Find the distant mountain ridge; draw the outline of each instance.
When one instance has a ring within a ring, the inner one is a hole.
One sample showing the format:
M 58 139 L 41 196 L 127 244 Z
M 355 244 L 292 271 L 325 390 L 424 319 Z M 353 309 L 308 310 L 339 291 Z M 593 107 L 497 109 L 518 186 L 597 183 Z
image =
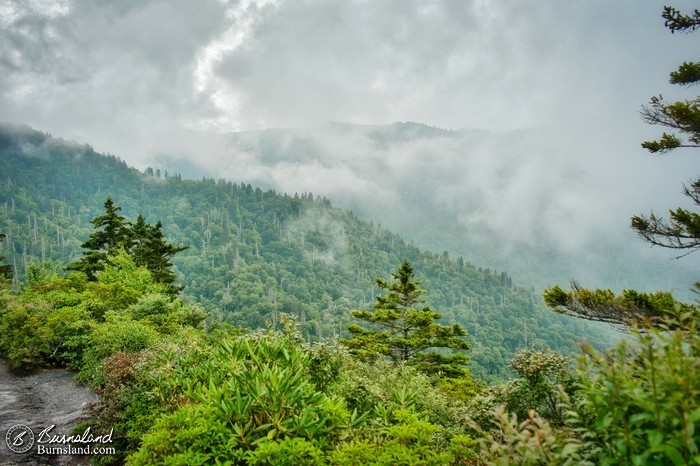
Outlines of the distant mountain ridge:
M 203 304 L 215 317 L 239 326 L 258 328 L 278 325 L 281 312 L 296 315 L 306 339 L 337 338 L 351 318 L 350 310 L 371 308 L 376 291 L 374 277 L 386 278 L 404 258 L 412 262 L 427 292 L 428 303 L 443 315 L 444 323 L 458 322 L 469 331 L 473 374 L 492 380 L 508 375 L 507 360 L 517 349 L 532 346 L 548 346 L 566 353 L 576 349 L 575 339 L 586 338 L 597 347 L 608 343 L 610 335 L 604 328 L 551 313 L 541 302 L 540 291 L 517 286 L 506 272 L 480 268 L 459 257 L 451 257 L 447 252 L 433 253 L 422 250 L 377 224 L 358 219 L 352 212 L 332 207 L 330 200 L 307 193 L 288 195 L 219 179 L 187 180 L 164 169 L 159 176 L 142 173 L 114 156 L 95 153 L 90 146 L 63 141 L 24 126 L 0 125 L 0 232 L 8 234 L 1 252 L 22 280 L 29 264 L 50 258 L 62 266 L 75 259 L 92 228 L 88 221 L 101 213 L 104 200 L 109 195 L 131 221 L 143 213 L 149 222 L 161 220 L 170 243 L 191 246 L 173 260 L 186 296 Z
M 337 122 L 309 128 L 270 129 L 224 134 L 193 133 L 168 143 L 150 160 L 153 167 L 175 167 L 186 177 L 222 177 L 241 180 L 264 188 L 289 193 L 310 191 L 332 199 L 334 204 L 351 210 L 361 217 L 378 222 L 424 248 L 460 255 L 472 262 L 509 271 L 518 282 L 540 289 L 575 279 L 589 287 L 674 291 L 680 298 L 693 299 L 689 290 L 697 278 L 700 263 L 695 256 L 672 262 L 672 254 L 659 248 L 650 249 L 628 228 L 629 216 L 653 207 L 653 203 L 641 202 L 646 189 L 641 181 L 639 197 L 634 195 L 637 188 L 618 183 L 623 162 L 615 162 L 616 153 L 603 163 L 590 161 L 590 153 L 598 147 L 577 135 L 553 137 L 551 129 L 526 129 L 500 132 L 474 129 L 448 130 L 413 122 L 399 122 L 388 125 L 357 125 Z M 625 150 L 636 145 L 632 142 L 623 145 Z M 661 208 L 675 205 L 671 200 Z

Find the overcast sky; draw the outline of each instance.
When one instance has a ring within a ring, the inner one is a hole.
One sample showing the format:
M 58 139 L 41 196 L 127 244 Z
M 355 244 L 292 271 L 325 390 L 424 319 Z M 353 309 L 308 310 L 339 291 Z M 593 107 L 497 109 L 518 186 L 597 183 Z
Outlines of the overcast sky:
M 531 223 L 548 222 L 548 234 L 576 240 L 589 227 L 625 230 L 630 215 L 653 208 L 661 212 L 681 201 L 680 183 L 698 174 L 697 156 L 686 153 L 659 159 L 642 152 L 639 141 L 656 137 L 660 130 L 641 123 L 637 111 L 652 95 L 690 99 L 698 90 L 675 89 L 668 84 L 668 73 L 684 60 L 697 60 L 699 35 L 669 34 L 660 16 L 665 2 L 653 0 L 463 0 L 459 1 L 281 0 L 210 1 L 200 0 L 0 0 L 0 121 L 25 123 L 56 136 L 92 144 L 97 151 L 113 153 L 140 169 L 166 155 L 187 159 L 213 176 L 224 175 L 236 181 L 257 182 L 288 191 L 310 191 L 362 204 L 362 193 L 382 194 L 387 203 L 401 201 L 400 187 L 418 176 L 432 176 L 429 182 L 440 187 L 434 201 L 457 206 L 481 198 L 483 208 L 456 212 L 464 226 L 481 220 L 498 229 L 526 229 L 524 213 Z M 382 149 L 367 143 L 366 135 L 333 139 L 333 133 L 315 131 L 320 153 L 306 162 L 284 150 L 279 160 L 265 160 L 202 134 L 277 128 L 318 128 L 331 121 L 370 125 L 412 120 L 447 129 L 528 130 L 529 137 L 512 150 L 480 143 L 475 151 L 444 141 L 431 149 L 423 144 Z M 386 168 L 386 159 L 406 167 L 390 180 L 363 171 Z M 425 157 L 448 152 L 436 169 L 427 170 Z M 673 4 L 686 11 L 698 6 L 696 1 L 682 0 Z M 510 173 L 507 190 L 501 189 L 503 171 Z M 455 166 L 469 176 L 455 178 Z
M 3 0 L 0 4 L 0 120 L 22 122 L 63 136 L 82 139 L 131 161 L 142 160 L 149 145 L 139 146 L 139 141 L 155 131 L 185 129 L 223 132 L 274 127 L 300 127 L 332 121 L 375 124 L 412 120 L 452 129 L 464 128 L 505 129 L 539 127 L 569 122 L 584 131 L 599 120 L 623 130 L 641 127 L 636 111 L 650 96 L 667 90 L 668 71 L 682 60 L 696 58 L 697 36 L 667 33 L 660 18 L 663 2 L 652 0 L 558 0 L 364 1 L 350 0 L 163 1 Z M 687 0 L 675 3 L 687 9 L 696 3 Z

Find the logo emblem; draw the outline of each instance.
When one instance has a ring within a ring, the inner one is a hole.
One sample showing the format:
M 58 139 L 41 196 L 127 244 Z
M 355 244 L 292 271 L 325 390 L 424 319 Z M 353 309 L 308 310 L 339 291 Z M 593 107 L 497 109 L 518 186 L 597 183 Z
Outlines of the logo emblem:
M 10 450 L 16 453 L 25 453 L 31 449 L 35 441 L 33 431 L 27 426 L 20 423 L 9 428 L 6 434 L 6 444 Z

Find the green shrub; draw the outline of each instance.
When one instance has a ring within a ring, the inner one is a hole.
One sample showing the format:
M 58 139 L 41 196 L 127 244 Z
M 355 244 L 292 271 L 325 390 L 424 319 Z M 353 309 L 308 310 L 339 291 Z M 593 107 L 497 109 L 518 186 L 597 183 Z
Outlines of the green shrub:
M 477 441 L 479 447 L 477 464 L 509 466 L 515 464 L 526 466 L 543 465 L 541 466 L 558 465 L 576 466 L 593 465 L 584 453 L 583 443 L 569 431 L 553 428 L 550 423 L 538 416 L 533 409 L 524 421 L 518 422 L 517 415 L 507 413 L 502 406 L 495 411 L 496 429 L 486 431 L 476 424 L 472 425 L 479 435 Z
M 146 432 L 153 427 L 160 415 L 170 413 L 191 402 L 186 392 L 193 386 L 192 379 L 186 374 L 192 374 L 202 358 L 209 357 L 209 353 L 205 352 L 202 342 L 205 338 L 202 332 L 191 328 L 184 328 L 174 334 L 159 340 L 147 349 L 134 353 L 118 352 L 104 359 L 103 364 L 106 384 L 103 390 L 110 395 L 104 397 L 101 404 L 92 414 L 91 424 L 95 431 L 106 431 L 113 427 L 115 434 L 115 443 L 118 453 L 112 457 L 100 456 L 100 464 L 122 464 L 126 456 L 137 451 Z
M 700 464 L 700 370 L 700 313 L 691 311 L 663 320 L 663 324 L 656 328 L 633 328 L 631 342 L 623 341 L 607 353 L 600 353 L 588 348 L 580 363 L 579 371 L 581 378 L 578 394 L 578 412 L 574 414 L 579 427 L 592 447 L 601 449 L 600 464 Z
M 95 323 L 88 312 L 83 307 L 64 307 L 56 309 L 50 312 L 46 319 L 46 327 L 52 329 L 50 342 L 51 354 L 47 359 L 48 363 L 56 365 L 67 366 L 72 369 L 78 368 L 82 361 L 82 357 L 88 346 L 90 334 Z
M 151 430 L 144 436 L 141 448 L 127 459 L 127 464 L 136 465 L 188 465 L 232 464 L 242 460 L 247 451 L 240 448 L 239 438 L 232 434 L 225 420 L 216 415 L 212 406 L 198 404 L 184 406 L 173 413 L 159 418 Z
M 510 380 L 503 384 L 486 388 L 483 392 L 469 401 L 467 411 L 469 417 L 483 428 L 491 427 L 496 419 L 493 415 L 498 407 L 503 406 L 507 412 L 513 414 L 522 419 L 527 417 L 532 409 L 554 425 L 563 425 L 566 417 L 562 403 L 562 389 L 566 395 L 573 393 L 576 375 L 568 358 L 548 350 L 538 350 L 531 348 L 518 351 L 510 361 L 511 366 L 520 378 Z
M 445 427 L 443 434 L 448 435 L 464 432 L 464 427 L 460 419 L 463 405 L 459 400 L 448 396 L 444 391 L 435 388 L 428 376 L 407 365 L 394 366 L 389 362 L 364 363 L 350 357 L 344 357 L 344 362 L 336 383 L 328 387 L 328 392 L 341 396 L 347 400 L 349 408 L 367 416 L 369 421 L 376 417 L 377 408 L 390 409 L 404 409 L 409 408 L 420 417 L 426 417 L 431 423 Z
M 278 441 L 265 441 L 260 443 L 254 451 L 250 451 L 244 456 L 247 463 L 251 465 L 297 466 L 307 466 L 326 464 L 323 452 L 318 445 L 303 438 L 293 437 L 286 437 Z
M 200 327 L 207 315 L 205 311 L 200 307 L 186 304 L 181 301 L 163 293 L 149 292 L 140 297 L 137 302 L 129 306 L 124 312 L 135 320 L 141 320 L 149 322 L 162 333 L 166 333 L 170 334 L 178 331 L 181 326 L 185 325 L 195 327 Z
M 25 303 L 13 303 L 0 314 L 0 355 L 6 359 L 12 369 L 30 370 L 44 365 L 51 352 L 51 342 L 53 338 L 53 329 L 46 325 L 47 318 L 51 311 L 50 305 L 42 301 L 33 301 Z
M 141 351 L 156 344 L 159 339 L 159 333 L 146 323 L 134 320 L 127 316 L 111 311 L 105 315 L 105 322 L 95 325 L 88 341 L 88 348 L 83 355 L 83 364 L 78 375 L 79 380 L 86 382 L 97 388 L 106 386 L 107 380 L 104 370 L 104 359 L 118 352 L 133 353 Z
M 561 408 L 560 388 L 567 393 L 572 393 L 575 376 L 570 359 L 547 349 L 538 349 L 531 348 L 518 351 L 510 361 L 511 368 L 521 377 L 522 382 L 509 401 L 511 411 L 523 418 L 529 411 L 533 409 L 550 422 L 557 424 L 563 423 L 564 413 Z M 520 404 L 520 410 L 512 409 Z
M 404 409 L 398 409 L 393 414 L 394 419 L 387 425 L 374 431 L 371 435 L 372 439 L 365 439 L 344 443 L 335 452 L 330 455 L 330 463 L 334 465 L 357 466 L 369 464 L 380 465 L 413 464 L 430 465 L 444 465 L 469 459 L 473 454 L 471 438 L 464 436 L 455 439 L 451 446 L 452 452 L 436 448 L 435 438 L 440 428 Z
M 183 406 L 170 415 L 163 416 L 152 430 L 144 436 L 142 447 L 129 458 L 132 464 L 160 464 L 173 462 L 187 464 L 212 463 L 218 461 L 237 461 L 244 457 L 256 462 L 282 455 L 280 448 L 286 446 L 304 450 L 322 451 L 335 442 L 352 420 L 341 398 L 329 396 L 316 390 L 314 384 L 305 376 L 310 358 L 302 347 L 291 344 L 287 338 L 277 335 L 254 334 L 235 340 L 222 340 L 216 351 L 203 358 L 199 368 L 191 368 L 175 376 L 189 379 L 181 381 L 181 385 L 188 385 L 188 398 Z M 262 445 L 272 442 L 280 445 Z
M 165 288 L 161 285 L 154 284 L 151 274 L 146 267 L 138 267 L 134 262 L 127 252 L 122 249 L 115 254 L 109 255 L 102 271 L 97 276 L 97 281 L 105 285 L 114 284 L 120 284 L 127 288 L 130 288 L 140 293 L 145 293 L 150 290 L 165 291 Z

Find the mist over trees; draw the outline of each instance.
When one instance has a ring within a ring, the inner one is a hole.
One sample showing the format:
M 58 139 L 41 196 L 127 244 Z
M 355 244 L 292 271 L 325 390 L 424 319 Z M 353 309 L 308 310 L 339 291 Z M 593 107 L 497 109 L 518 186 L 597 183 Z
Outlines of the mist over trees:
M 303 129 L 272 129 L 216 135 L 198 134 L 194 143 L 184 137 L 152 161 L 159 166 L 176 166 L 185 177 L 222 176 L 232 179 L 245 179 L 260 187 L 288 193 L 310 191 L 332 198 L 334 205 L 347 208 L 360 217 L 374 221 L 429 250 L 444 251 L 483 267 L 505 271 L 520 284 L 540 289 L 576 277 L 583 282 L 609 286 L 618 291 L 632 287 L 651 292 L 665 282 L 669 291 L 675 283 L 682 293 L 693 284 L 697 263 L 672 264 L 663 254 L 634 240 L 634 234 L 622 228 L 629 213 L 628 205 L 647 195 L 632 196 L 633 188 L 619 183 L 623 165 L 636 159 L 634 144 L 617 142 L 628 156 L 602 171 L 596 169 L 605 163 L 599 142 L 566 132 L 553 139 L 549 129 L 530 129 L 514 131 L 447 130 L 411 122 L 398 122 L 388 125 L 329 124 Z M 677 177 L 678 163 L 656 169 L 655 177 Z M 196 158 L 198 147 L 203 147 L 208 157 Z M 640 186 L 646 182 L 636 177 L 628 182 Z M 609 206 L 601 213 L 599 205 Z M 189 160 L 182 154 L 194 154 Z

